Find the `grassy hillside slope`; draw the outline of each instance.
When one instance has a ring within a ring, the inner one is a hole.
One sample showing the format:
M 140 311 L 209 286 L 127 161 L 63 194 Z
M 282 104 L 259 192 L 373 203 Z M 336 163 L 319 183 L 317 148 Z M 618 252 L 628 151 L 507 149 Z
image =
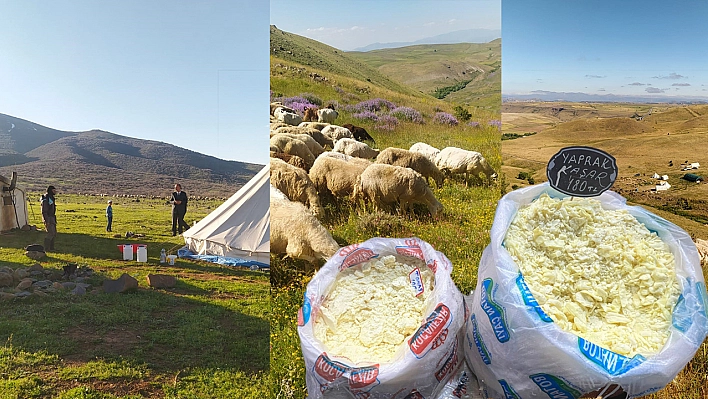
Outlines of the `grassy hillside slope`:
M 452 86 L 461 82 L 468 82 L 463 89 L 447 94 L 444 98 L 448 101 L 471 105 L 488 107 L 493 110 L 498 110 L 501 98 L 499 89 L 501 82 L 501 38 L 488 43 L 481 44 L 473 43 L 425 45 L 410 46 L 398 48 L 377 50 L 366 52 L 347 52 L 351 57 L 375 68 L 380 72 L 399 82 L 431 95 L 437 89 Z

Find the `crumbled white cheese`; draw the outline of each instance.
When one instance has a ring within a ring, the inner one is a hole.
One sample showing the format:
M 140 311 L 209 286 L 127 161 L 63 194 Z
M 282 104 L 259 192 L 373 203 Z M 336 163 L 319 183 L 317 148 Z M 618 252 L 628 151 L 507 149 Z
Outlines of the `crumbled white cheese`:
M 674 257 L 665 243 L 625 210 L 604 210 L 599 201 L 592 199 L 553 199 L 544 194 L 530 205 L 519 210 L 507 232 L 504 244 L 521 271 L 528 286 L 543 310 L 562 328 L 596 344 L 626 356 L 649 355 L 658 352 L 668 339 L 671 320 L 671 312 L 677 301 L 679 291 Z
M 372 362 L 381 363 L 391 361 L 399 348 L 422 324 L 428 299 L 432 294 L 434 282 L 434 273 L 422 262 L 410 261 L 411 265 L 398 262 L 394 256 L 384 256 L 347 269 L 340 274 L 316 315 L 314 326 L 314 336 L 326 346 L 328 354 L 347 357 L 354 362 Z M 418 295 L 408 275 L 417 267 L 420 271 L 424 291 Z

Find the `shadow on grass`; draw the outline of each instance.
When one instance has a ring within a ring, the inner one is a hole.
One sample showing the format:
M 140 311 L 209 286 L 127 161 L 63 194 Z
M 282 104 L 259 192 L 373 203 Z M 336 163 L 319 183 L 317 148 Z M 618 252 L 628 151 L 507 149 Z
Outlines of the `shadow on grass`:
M 164 290 L 140 288 L 132 292 L 121 294 L 98 293 L 74 296 L 65 291 L 51 294 L 46 297 L 32 297 L 5 302 L 0 307 L 0 345 L 11 338 L 13 347 L 30 352 L 45 352 L 70 362 L 86 362 L 97 359 L 115 360 L 122 359 L 138 364 L 143 363 L 158 372 L 170 374 L 189 368 L 201 368 L 227 370 L 249 373 L 267 372 L 269 368 L 269 323 L 267 317 L 270 297 L 267 277 L 260 273 L 214 265 L 185 262 L 169 267 L 166 274 L 178 274 L 182 271 L 188 271 L 175 288 Z M 112 278 L 126 270 L 141 277 L 160 266 L 134 262 L 121 262 L 116 245 L 125 241 L 82 234 L 60 234 L 57 239 L 57 253 L 51 253 L 42 263 L 51 268 L 57 267 L 56 262 L 83 260 L 96 271 L 89 281 L 98 285 L 104 278 Z M 43 232 L 22 232 L 2 237 L 2 247 L 21 248 L 45 236 Z M 0 264 L 12 267 L 28 266 L 21 261 L 11 260 Z M 160 243 L 146 242 L 152 247 L 158 247 Z M 152 263 L 158 262 L 160 257 L 148 259 Z

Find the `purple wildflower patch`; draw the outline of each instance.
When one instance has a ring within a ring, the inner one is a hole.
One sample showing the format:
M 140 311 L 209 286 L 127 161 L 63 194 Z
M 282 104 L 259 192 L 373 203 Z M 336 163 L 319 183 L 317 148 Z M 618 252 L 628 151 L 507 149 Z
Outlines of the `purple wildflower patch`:
M 475 121 L 471 121 L 467 123 L 467 125 L 473 127 L 477 128 L 480 127 L 480 123 Z
M 355 118 L 362 120 L 377 121 L 379 118 L 379 116 L 373 112 L 369 111 L 365 111 L 357 113 L 356 113 L 351 116 Z M 345 109 L 347 108 L 346 106 Z
M 376 112 L 380 111 L 385 108 L 388 110 L 395 108 L 395 104 L 392 102 L 384 99 L 378 98 L 368 100 L 364 101 L 352 106 L 352 112 L 360 112 L 367 111 Z
M 492 126 L 497 128 L 497 129 L 501 130 L 501 128 L 502 124 L 500 120 L 491 120 L 488 122 L 488 126 Z
M 399 124 L 399 120 L 395 117 L 390 115 L 384 115 L 379 117 L 376 126 L 375 124 L 375 129 L 393 131 L 398 124 Z
M 390 111 L 390 115 L 402 120 L 422 124 L 423 122 L 423 118 L 421 114 L 416 110 L 410 107 L 401 106 L 397 107 Z
M 433 122 L 435 123 L 452 126 L 457 126 L 459 123 L 457 119 L 452 115 L 448 113 L 442 112 L 437 112 L 433 118 Z

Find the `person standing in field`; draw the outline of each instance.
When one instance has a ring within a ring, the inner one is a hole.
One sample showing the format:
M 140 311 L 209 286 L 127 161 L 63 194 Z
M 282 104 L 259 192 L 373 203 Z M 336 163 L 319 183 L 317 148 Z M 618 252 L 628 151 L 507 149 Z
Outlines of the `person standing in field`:
M 185 229 L 189 229 L 190 226 L 183 220 L 186 213 L 188 200 L 186 192 L 182 191 L 181 185 L 178 183 L 174 186 L 175 190 L 172 194 L 171 202 L 172 206 L 172 235 L 176 236 L 178 231 L 181 235 Z
M 45 251 L 54 251 L 54 241 L 57 234 L 56 205 L 55 201 L 56 189 L 55 187 L 50 185 L 47 189 L 46 194 L 42 195 L 40 202 L 42 213 L 42 219 L 45 225 L 47 235 L 44 240 Z
M 111 233 L 112 229 L 112 221 L 113 217 L 112 204 L 112 200 L 109 200 L 108 203 L 106 210 L 107 224 L 106 231 Z

